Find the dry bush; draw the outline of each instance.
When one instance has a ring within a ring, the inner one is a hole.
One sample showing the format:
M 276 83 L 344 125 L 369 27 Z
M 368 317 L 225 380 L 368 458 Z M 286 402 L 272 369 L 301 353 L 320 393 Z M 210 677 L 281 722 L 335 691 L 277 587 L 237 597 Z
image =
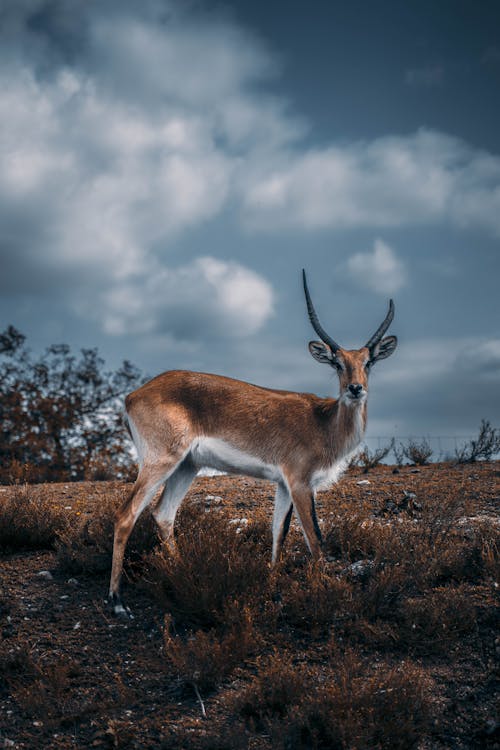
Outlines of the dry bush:
M 413 465 L 427 465 L 433 454 L 433 450 L 427 440 L 424 438 L 419 441 L 411 439 L 405 444 L 400 444 L 400 452 L 397 453 L 397 459 L 399 464 L 398 457 L 401 455 L 409 460 Z
M 500 559 L 498 543 L 494 540 L 485 540 L 482 545 L 481 554 L 481 558 L 484 570 L 487 576 L 491 577 L 497 584 L 500 582 Z
M 74 694 L 71 690 L 71 677 L 77 677 L 80 673 L 79 666 L 64 659 L 48 664 L 34 666 L 34 673 L 29 680 L 19 680 L 12 685 L 12 694 L 15 700 L 29 716 L 46 719 L 69 718 L 74 715 Z
M 325 552 L 346 562 L 365 560 L 375 563 L 374 573 L 379 564 L 397 566 L 408 579 L 408 590 L 421 588 L 432 583 L 449 579 L 468 580 L 480 576 L 480 561 L 484 538 L 477 532 L 464 533 L 462 520 L 468 509 L 461 493 L 442 491 L 438 497 L 429 496 L 420 500 L 417 511 L 414 506 L 403 509 L 398 505 L 398 517 L 390 520 L 381 519 L 378 512 L 367 505 L 337 515 L 325 537 Z
M 419 597 L 406 599 L 401 605 L 397 614 L 398 624 L 397 633 L 398 644 L 409 648 L 415 653 L 422 654 L 446 652 L 461 638 L 475 629 L 477 617 L 476 610 L 470 599 L 470 592 L 462 586 L 447 588 L 437 588 Z
M 8 496 L 0 498 L 0 549 L 8 550 L 27 549 L 51 549 L 54 545 L 58 534 L 63 532 L 67 525 L 67 517 L 62 509 L 54 505 L 49 494 L 37 495 L 27 486 L 19 486 L 12 490 Z
M 416 747 L 429 728 L 431 716 L 430 681 L 416 665 L 406 662 L 396 668 L 388 669 L 379 664 L 377 671 L 369 671 L 351 649 L 343 653 L 334 646 L 327 668 L 294 665 L 290 657 L 279 654 L 273 655 L 266 666 L 261 660 L 258 673 L 246 690 L 235 701 L 235 708 L 255 731 L 270 735 L 272 748 L 302 750 L 338 750 L 398 747 L 403 750 Z
M 257 673 L 248 686 L 240 692 L 234 700 L 234 707 L 254 731 L 264 732 L 275 719 L 285 719 L 291 707 L 298 705 L 310 687 L 310 677 L 309 672 L 294 665 L 293 658 L 288 654 L 275 651 L 271 657 L 260 657 L 257 661 Z
M 316 636 L 329 631 L 335 624 L 347 617 L 352 609 L 353 595 L 353 584 L 336 576 L 321 563 L 309 563 L 302 571 L 296 570 L 292 576 L 281 574 L 278 580 L 278 586 L 281 593 L 283 621 L 295 629 Z
M 329 528 L 325 534 L 324 545 L 324 550 L 327 555 L 341 560 L 347 563 L 368 558 L 383 557 L 388 555 L 391 559 L 403 552 L 400 548 L 400 529 L 391 524 L 383 523 L 373 517 L 372 506 L 364 505 L 353 512 L 352 507 L 346 506 L 334 517 Z
M 360 581 L 355 589 L 355 596 L 353 604 L 353 613 L 369 621 L 375 621 L 379 619 L 391 620 L 399 603 L 413 588 L 413 582 L 408 575 L 408 570 L 405 566 L 376 563 L 367 570 L 365 578 Z
M 188 627 L 212 628 L 238 618 L 243 605 L 256 606 L 261 619 L 266 619 L 271 602 L 271 574 L 269 562 L 269 545 L 267 524 L 251 524 L 240 529 L 230 522 L 230 516 L 222 511 L 202 513 L 194 504 L 186 503 L 182 511 L 178 526 L 177 551 L 174 555 L 165 546 L 159 549 L 149 558 L 148 582 L 165 609 L 172 613 L 176 621 Z
M 70 658 L 66 655 L 51 659 L 50 654 L 35 657 L 32 648 L 26 643 L 22 643 L 14 651 L 9 663 L 5 658 L 0 659 L 0 666 L 8 667 L 4 679 L 11 696 L 26 716 L 41 720 L 48 726 L 63 728 L 74 725 L 107 709 L 130 703 L 132 699 L 132 692 L 122 684 L 119 675 L 111 675 L 105 693 L 92 683 L 92 689 L 82 689 L 82 683 L 85 679 L 85 672 L 79 662 Z
M 85 712 L 84 704 L 80 699 L 77 687 L 81 674 L 81 668 L 77 662 L 67 658 L 59 658 L 52 661 L 41 660 L 35 656 L 32 646 L 27 641 L 19 641 L 13 645 L 10 639 L 0 651 L 0 672 L 2 676 L 0 683 L 6 687 L 15 701 L 28 716 L 40 718 L 49 723 L 53 723 L 57 720 L 71 720 Z
M 115 515 L 118 508 L 124 501 L 127 491 L 123 490 L 122 496 L 111 499 L 109 503 L 94 508 L 91 515 L 80 518 L 76 524 L 67 526 L 58 532 L 56 547 L 59 567 L 69 573 L 96 573 L 109 572 L 111 566 Z M 158 542 L 156 526 L 150 512 L 146 511 L 139 519 L 127 544 L 126 559 L 129 565 L 140 561 L 145 553 L 150 551 Z
M 368 471 L 380 465 L 383 460 L 390 453 L 394 446 L 394 438 L 388 445 L 380 447 L 371 451 L 366 446 L 356 457 L 356 464 L 363 468 L 364 473 L 368 473 Z
M 35 483 L 37 482 L 39 474 L 39 468 L 35 465 L 26 462 L 22 462 L 14 458 L 7 458 L 2 468 L 2 473 L 5 483 L 12 485 L 17 485 Z
M 11 642 L 3 639 L 0 643 L 0 687 L 8 686 L 11 682 L 22 676 L 31 677 L 37 673 L 37 668 L 28 644 L 22 641 Z
M 479 460 L 483 460 L 490 461 L 494 455 L 500 453 L 500 430 L 492 427 L 490 422 L 482 419 L 477 439 L 469 441 L 455 451 L 455 458 L 457 463 L 473 463 Z
M 234 622 L 226 629 L 220 628 L 207 631 L 202 630 L 190 631 L 182 636 L 172 634 L 173 621 L 170 615 L 165 616 L 164 638 L 165 654 L 168 662 L 173 666 L 181 681 L 187 685 L 191 685 L 203 692 L 210 691 L 219 685 L 252 653 L 258 648 L 259 636 L 254 626 L 253 615 L 249 608 L 244 608 L 238 621 Z

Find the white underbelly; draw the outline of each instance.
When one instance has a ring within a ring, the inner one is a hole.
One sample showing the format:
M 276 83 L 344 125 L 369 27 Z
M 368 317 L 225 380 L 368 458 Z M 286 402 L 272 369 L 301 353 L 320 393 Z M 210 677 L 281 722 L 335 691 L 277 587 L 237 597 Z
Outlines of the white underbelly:
M 196 439 L 191 448 L 191 457 L 197 469 L 210 468 L 229 473 L 239 474 L 276 481 L 282 480 L 282 475 L 278 466 L 267 463 L 258 458 L 236 448 L 226 441 L 216 438 L 207 437 Z

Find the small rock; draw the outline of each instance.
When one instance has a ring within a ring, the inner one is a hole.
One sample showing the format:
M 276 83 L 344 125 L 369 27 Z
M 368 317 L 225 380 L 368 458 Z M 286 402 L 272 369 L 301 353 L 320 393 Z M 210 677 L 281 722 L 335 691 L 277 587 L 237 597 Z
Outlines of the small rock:
M 403 494 L 405 498 L 410 499 L 414 499 L 418 496 L 415 493 L 404 490 L 403 489 Z
M 369 480 L 365 479 L 357 481 L 357 485 L 370 485 L 371 483 Z
M 67 584 L 74 586 L 79 586 L 79 583 L 77 579 L 75 578 L 71 578 L 67 580 Z
M 73 631 L 74 630 L 80 629 L 81 625 L 81 623 L 79 620 L 78 623 L 77 621 L 73 627 Z
M 353 563 L 343 570 L 344 573 L 348 573 L 356 577 L 362 577 L 367 575 L 373 568 L 375 564 L 372 560 L 360 560 Z
M 15 742 L 6 737 L 4 737 L 3 742 L 3 747 L 6 748 L 14 747 L 15 746 Z
M 500 727 L 500 723 L 493 718 L 486 719 L 484 730 L 484 735 L 491 737 L 495 735 L 499 734 Z
M 218 496 L 210 495 L 206 495 L 205 498 L 206 501 L 216 503 L 216 504 L 222 502 L 222 497 Z
M 53 576 L 51 572 L 47 570 L 42 570 L 37 573 L 37 576 L 43 578 L 47 580 L 53 580 Z

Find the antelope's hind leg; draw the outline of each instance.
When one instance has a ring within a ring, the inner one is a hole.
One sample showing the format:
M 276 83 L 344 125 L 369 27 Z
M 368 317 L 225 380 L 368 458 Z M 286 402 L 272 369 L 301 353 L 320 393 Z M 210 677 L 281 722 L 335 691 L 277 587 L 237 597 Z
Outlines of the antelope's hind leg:
M 169 477 L 160 499 L 153 512 L 153 515 L 158 526 L 163 541 L 166 542 L 171 552 L 174 553 L 176 549 L 174 537 L 174 525 L 176 514 L 197 473 L 198 469 L 195 465 L 189 453 Z
M 115 614 L 125 616 L 131 614 L 123 605 L 120 595 L 120 584 L 122 575 L 124 555 L 127 542 L 136 522 L 143 511 L 151 502 L 159 488 L 163 485 L 168 477 L 175 469 L 178 459 L 153 463 L 146 463 L 142 465 L 130 496 L 118 512 L 116 516 L 114 535 L 112 567 L 109 594 L 109 600 Z

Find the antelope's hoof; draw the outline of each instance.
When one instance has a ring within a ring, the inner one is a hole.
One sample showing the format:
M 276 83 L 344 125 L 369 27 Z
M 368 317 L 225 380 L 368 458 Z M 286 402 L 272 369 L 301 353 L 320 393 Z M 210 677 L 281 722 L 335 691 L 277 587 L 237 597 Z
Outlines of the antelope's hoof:
M 134 619 L 133 615 L 131 611 L 128 607 L 124 605 L 121 599 L 117 594 L 114 593 L 109 595 L 108 601 L 110 606 L 112 610 L 113 615 L 120 618 L 128 620 Z

